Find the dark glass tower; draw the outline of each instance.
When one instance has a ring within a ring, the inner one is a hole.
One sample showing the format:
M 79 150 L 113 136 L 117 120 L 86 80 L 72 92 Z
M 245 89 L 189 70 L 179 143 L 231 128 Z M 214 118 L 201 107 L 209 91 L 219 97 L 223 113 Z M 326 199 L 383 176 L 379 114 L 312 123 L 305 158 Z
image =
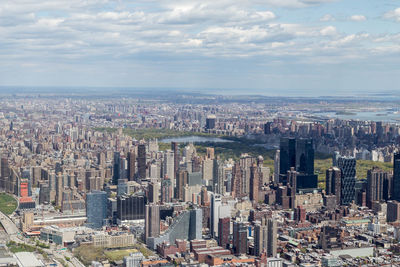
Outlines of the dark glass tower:
M 391 198 L 394 200 L 400 201 L 400 153 L 395 153 L 394 156 L 394 161 L 393 165 L 394 169 L 393 182 L 393 193 Z
M 356 159 L 353 157 L 339 157 L 338 160 L 338 167 L 341 171 L 342 176 L 341 179 L 341 205 L 346 205 L 350 204 L 354 199 L 355 201 L 355 195 L 356 173 Z
M 112 181 L 113 185 L 117 185 L 121 175 L 121 162 L 120 153 L 118 152 L 114 152 L 114 162 L 113 173 L 113 177 Z
M 138 178 L 141 179 L 145 179 L 146 177 L 146 145 L 144 144 L 139 144 L 138 149 L 137 165 L 138 169 Z

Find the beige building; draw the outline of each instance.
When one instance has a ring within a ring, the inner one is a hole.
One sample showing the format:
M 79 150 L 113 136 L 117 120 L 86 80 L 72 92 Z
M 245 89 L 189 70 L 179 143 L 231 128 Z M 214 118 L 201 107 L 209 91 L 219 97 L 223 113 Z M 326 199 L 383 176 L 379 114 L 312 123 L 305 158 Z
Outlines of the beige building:
M 115 235 L 110 235 L 102 233 L 99 233 L 92 236 L 93 244 L 94 246 L 99 247 L 115 248 L 132 246 L 134 244 L 135 238 L 134 240 L 134 235 L 129 234 Z

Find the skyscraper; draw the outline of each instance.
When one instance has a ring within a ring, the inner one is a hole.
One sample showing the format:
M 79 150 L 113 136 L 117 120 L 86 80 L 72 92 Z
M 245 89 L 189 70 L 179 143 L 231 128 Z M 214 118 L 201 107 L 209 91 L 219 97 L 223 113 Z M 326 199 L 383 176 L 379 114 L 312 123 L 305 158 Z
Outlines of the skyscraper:
M 277 253 L 277 221 L 272 218 L 268 218 L 266 224 L 267 222 L 268 232 L 268 243 L 267 256 L 270 257 L 276 257 Z
M 280 165 L 279 172 L 281 176 L 286 176 L 288 169 L 289 171 L 291 167 L 296 167 L 296 139 L 294 138 L 281 138 L 280 143 Z
M 224 248 L 229 248 L 230 240 L 229 242 L 230 228 L 230 218 L 228 217 L 224 218 L 220 218 L 218 224 L 218 233 L 219 231 L 218 242 L 219 246 L 223 247 Z
M 376 167 L 375 167 L 370 170 L 368 170 L 367 175 L 367 182 L 366 199 L 367 205 L 370 209 L 371 208 L 374 201 L 380 201 L 384 199 L 384 186 L 385 180 L 388 180 L 389 174 L 380 169 Z
M 179 168 L 179 143 L 175 142 L 171 142 L 171 150 L 173 151 L 174 157 L 174 174 L 176 175 L 177 172 Z
M 338 204 L 340 203 L 341 195 L 341 171 L 339 168 L 335 167 L 330 167 L 326 172 L 326 188 L 325 190 L 327 195 L 335 195 L 336 197 L 336 203 Z
M 259 177 L 258 168 L 256 164 L 254 162 L 250 169 L 250 200 L 256 203 L 258 203 L 259 199 Z
M 146 240 L 150 237 L 155 237 L 159 235 L 160 233 L 160 208 L 158 205 L 154 204 L 150 204 L 145 206 L 145 240 Z
M 242 222 L 234 222 L 233 225 L 233 248 L 236 256 L 237 255 L 247 254 L 247 248 L 248 244 L 247 235 L 247 228 L 246 223 Z
M 142 220 L 144 219 L 145 215 L 145 207 L 147 200 L 146 196 L 143 195 L 145 194 L 138 194 L 129 196 L 126 195 L 122 196 L 118 196 L 117 201 L 117 217 L 119 221 Z
M 146 177 L 146 145 L 144 144 L 139 144 L 138 147 L 138 158 L 137 156 L 138 178 L 141 179 L 145 179 Z
M 86 195 L 86 213 L 88 226 L 94 228 L 100 228 L 104 225 L 104 221 L 107 217 L 107 193 L 102 191 L 92 191 Z
M 214 115 L 209 115 L 206 119 L 206 130 L 210 130 L 215 129 L 216 123 L 216 116 Z
M 274 174 L 273 178 L 274 177 L 273 181 L 274 183 L 278 183 L 279 182 L 280 170 L 280 150 L 277 150 L 275 154 L 274 163 Z
M 118 183 L 118 181 L 121 177 L 121 160 L 120 153 L 118 152 L 114 152 L 114 157 L 113 172 L 113 176 L 112 181 L 113 185 L 117 185 Z
M 127 169 L 128 174 L 127 177 L 129 181 L 134 181 L 135 177 L 136 165 L 136 156 L 134 151 L 130 151 L 132 152 L 128 152 L 127 157 L 127 161 L 128 171 Z
M 400 153 L 395 153 L 394 156 L 393 169 L 394 167 L 393 178 L 393 194 L 391 198 L 394 200 L 400 201 Z
M 356 173 L 356 159 L 353 157 L 339 157 L 337 163 L 338 167 L 341 171 L 341 205 L 349 205 L 355 198 Z

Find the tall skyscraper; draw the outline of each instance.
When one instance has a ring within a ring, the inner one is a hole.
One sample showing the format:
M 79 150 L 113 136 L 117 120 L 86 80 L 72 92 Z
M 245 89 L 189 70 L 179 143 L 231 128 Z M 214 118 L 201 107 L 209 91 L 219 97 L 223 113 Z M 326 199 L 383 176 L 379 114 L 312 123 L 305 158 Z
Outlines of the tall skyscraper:
M 233 225 L 233 247 L 235 254 L 236 255 L 240 255 L 247 254 L 247 248 L 248 244 L 247 235 L 247 228 L 246 223 L 242 222 L 234 222 Z
M 216 116 L 214 115 L 209 115 L 206 119 L 206 130 L 210 130 L 215 129 L 216 125 Z
M 254 163 L 250 168 L 250 200 L 256 203 L 258 203 L 259 199 L 259 177 L 258 168 L 256 164 Z
M 400 154 L 399 152 L 394 154 L 394 159 L 393 166 L 394 170 L 393 175 L 393 194 L 391 198 L 394 200 L 400 201 Z
M 118 181 L 121 177 L 121 160 L 120 153 L 118 152 L 114 152 L 114 157 L 113 172 L 113 176 L 112 181 L 113 185 L 117 185 L 118 183 Z
M 317 188 L 318 184 L 318 177 L 314 173 L 314 156 L 313 139 L 298 138 L 300 139 L 290 138 L 281 138 L 280 145 L 280 165 L 279 169 L 280 175 L 280 182 L 286 184 L 287 180 L 287 173 L 293 166 L 298 173 L 297 178 L 297 189 L 308 189 Z
M 263 252 L 265 248 L 266 252 L 268 248 L 268 228 L 266 224 L 266 219 L 262 217 L 261 222 L 257 222 L 254 227 L 254 256 L 260 256 Z
M 230 228 L 230 218 L 228 217 L 224 218 L 220 218 L 218 224 L 218 233 L 219 231 L 218 242 L 219 246 L 220 246 L 226 249 L 227 248 L 229 248 L 230 240 L 229 242 Z
M 380 169 L 376 167 L 375 167 L 370 170 L 368 170 L 367 175 L 367 182 L 366 199 L 367 205 L 370 209 L 371 208 L 374 201 L 380 201 L 384 199 L 384 188 L 385 180 L 388 180 L 389 174 Z
M 160 209 L 159 205 L 153 204 L 148 204 L 150 205 L 146 205 L 145 212 L 145 240 L 146 240 L 150 237 L 157 237 L 160 233 Z
M 176 188 L 175 193 L 176 191 L 175 197 L 180 200 L 183 200 L 184 196 L 183 192 L 183 188 L 188 184 L 188 171 L 184 170 L 179 170 L 177 174 L 176 184 Z
M 94 228 L 100 228 L 104 225 L 104 221 L 107 217 L 107 193 L 102 191 L 92 191 L 86 195 L 86 209 L 87 223 L 89 227 Z
M 171 179 L 172 185 L 174 188 L 175 186 L 175 176 L 176 176 L 174 164 L 174 153 L 172 150 L 168 150 L 164 152 L 163 169 L 163 177 L 167 177 Z
M 159 201 L 159 187 L 160 187 L 158 182 L 152 182 L 149 184 L 149 188 L 148 197 L 149 203 L 158 203 Z
M 137 195 L 126 196 L 128 195 L 122 196 L 118 196 L 117 201 L 117 217 L 119 221 L 120 221 L 143 220 L 145 216 L 145 206 L 147 202 L 147 197 L 143 194 L 135 194 Z
M 273 175 L 274 179 L 273 182 L 276 183 L 280 182 L 279 181 L 280 171 L 280 150 L 277 150 L 275 154 L 274 163 L 274 177 Z
M 177 171 L 178 173 L 179 165 L 179 143 L 175 142 L 171 142 L 171 150 L 173 151 L 174 159 L 174 174 L 176 175 Z
M 336 197 L 336 203 L 340 205 L 341 193 L 341 171 L 339 168 L 335 167 L 330 167 L 326 172 L 326 188 L 325 190 L 327 195 L 335 195 Z
M 341 205 L 349 205 L 355 198 L 356 173 L 356 159 L 353 157 L 339 157 L 337 163 L 338 167 L 341 171 Z
M 219 207 L 220 209 L 222 198 L 221 200 L 221 195 L 213 193 L 211 197 L 211 207 L 210 230 L 211 234 L 215 239 L 218 235 L 218 229 L 219 211 Z
M 136 167 L 136 156 L 134 151 L 130 151 L 132 152 L 128 152 L 127 157 L 127 167 L 128 165 L 127 176 L 129 177 L 127 177 L 129 181 L 134 181 L 135 177 Z
M 267 222 L 268 232 L 268 243 L 267 256 L 270 257 L 276 257 L 277 255 L 277 221 L 272 218 L 268 218 L 266 224 Z
M 161 182 L 161 201 L 164 203 L 169 203 L 172 201 L 173 195 L 173 191 L 172 187 L 171 180 L 167 178 L 168 179 L 163 179 Z
M 144 144 L 139 144 L 138 147 L 137 168 L 138 166 L 138 178 L 141 179 L 145 179 L 146 177 L 146 145 Z

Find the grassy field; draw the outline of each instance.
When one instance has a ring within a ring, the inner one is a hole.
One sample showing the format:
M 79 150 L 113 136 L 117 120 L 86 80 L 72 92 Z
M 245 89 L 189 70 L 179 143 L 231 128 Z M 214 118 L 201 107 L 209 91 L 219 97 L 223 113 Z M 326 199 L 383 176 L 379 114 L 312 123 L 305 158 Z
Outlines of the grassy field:
M 115 250 L 105 251 L 104 253 L 108 260 L 112 262 L 112 261 L 116 262 L 115 261 L 123 260 L 124 256 L 129 256 L 130 253 L 133 253 L 139 251 L 135 249 L 128 249 L 124 250 Z
M 16 210 L 17 206 L 17 202 L 13 197 L 9 195 L 4 193 L 0 193 L 0 211 L 7 215 L 9 215 L 13 213 Z
M 108 260 L 111 262 L 122 260 L 124 256 L 128 256 L 129 254 L 134 252 L 139 251 L 146 257 L 152 256 L 155 254 L 145 247 L 138 243 L 136 243 L 132 248 L 126 249 L 118 249 L 108 250 L 104 248 L 91 246 L 92 245 L 83 245 L 79 247 L 74 250 L 74 255 L 82 261 L 85 265 L 89 265 L 93 261 L 101 261 Z

